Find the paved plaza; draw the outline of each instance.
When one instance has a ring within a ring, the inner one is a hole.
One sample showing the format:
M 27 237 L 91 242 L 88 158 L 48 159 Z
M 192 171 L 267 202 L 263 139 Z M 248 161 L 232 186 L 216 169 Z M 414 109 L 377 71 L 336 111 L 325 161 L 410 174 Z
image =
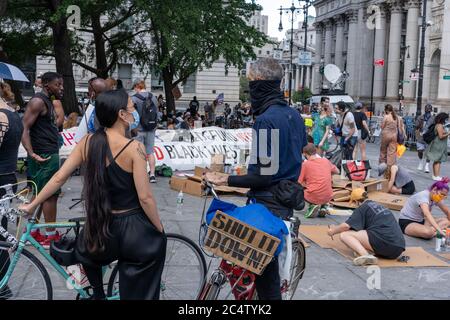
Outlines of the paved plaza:
M 306 251 L 306 268 L 304 276 L 295 295 L 294 299 L 442 299 L 450 299 L 450 293 L 442 289 L 444 283 L 450 279 L 450 268 L 381 268 L 381 290 L 369 290 L 367 286 L 367 280 L 372 275 L 367 273 L 365 268 L 353 266 L 351 261 L 332 250 L 323 249 L 313 243 Z M 159 178 L 158 184 L 152 186 L 166 231 L 173 233 L 180 233 L 197 242 L 201 215 L 204 203 L 203 199 L 187 195 L 185 197 L 182 216 L 176 214 L 176 202 L 177 192 L 169 188 L 168 179 Z M 63 188 L 63 195 L 60 199 L 58 206 L 58 220 L 62 220 L 83 215 L 81 204 L 69 211 L 73 198 L 79 198 L 82 186 L 80 177 L 72 177 Z M 400 165 L 408 169 L 413 176 L 418 190 L 422 190 L 428 187 L 432 182 L 429 174 L 421 173 L 416 171 L 417 161 L 416 153 L 408 151 L 400 161 Z M 56 273 L 51 272 L 54 292 L 54 299 L 75 299 L 75 294 L 67 289 L 64 283 Z M 434 253 L 434 240 L 426 241 L 406 237 L 407 246 L 420 246 L 430 253 Z M 337 217 L 305 220 L 302 216 L 302 224 L 332 224 L 344 222 L 346 217 Z M 369 157 L 373 163 L 377 163 L 379 146 L 375 144 L 369 144 Z M 245 198 L 233 197 L 226 197 L 225 200 L 240 205 L 245 204 Z M 450 175 L 450 165 L 445 163 L 442 170 L 442 175 Z M 441 212 L 433 211 L 437 216 L 441 216 Z M 450 205 L 448 198 L 445 202 Z

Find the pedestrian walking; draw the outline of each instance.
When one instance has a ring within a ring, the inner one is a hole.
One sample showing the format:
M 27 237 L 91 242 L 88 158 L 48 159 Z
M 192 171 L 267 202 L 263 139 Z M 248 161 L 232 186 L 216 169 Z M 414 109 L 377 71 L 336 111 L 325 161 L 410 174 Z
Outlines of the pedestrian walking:
M 354 117 L 348 106 L 343 102 L 341 101 L 337 103 L 336 112 L 340 117 L 340 119 L 338 122 L 338 133 L 341 137 L 340 145 L 342 149 L 342 160 L 353 160 L 353 152 L 356 145 L 357 141 L 358 134 Z
M 379 163 L 385 163 L 389 166 L 396 164 L 397 160 L 397 147 L 398 143 L 397 140 L 399 131 L 404 132 L 404 128 L 402 119 L 398 116 L 391 105 L 387 104 L 385 107 L 385 114 L 381 126 L 382 131 L 381 134 L 381 139 L 380 152 Z
M 3 97 L 6 96 L 13 100 L 15 95 L 5 89 L 6 87 L 0 85 L 0 186 L 17 183 L 16 171 L 17 165 L 19 147 L 23 131 L 23 126 L 20 118 L 15 109 L 10 107 L 8 103 Z M 0 270 L 0 278 L 4 277 L 9 267 L 9 253 L 5 250 L 1 250 L 0 257 L 0 265 L 2 266 L 2 270 Z M 6 285 L 0 292 L 0 299 L 8 297 L 11 293 L 9 288 Z M 6 231 L 8 227 L 8 219 L 5 217 L 1 217 L 1 225 Z M 4 189 L 0 189 L 0 198 L 4 196 L 7 191 Z M 0 241 L 7 241 L 4 237 L 0 236 Z M 16 192 L 17 186 L 15 186 L 12 192 Z
M 423 140 L 423 134 L 427 131 L 430 126 L 434 124 L 435 117 L 432 114 L 432 109 L 433 109 L 431 104 L 427 104 L 425 107 L 425 113 L 417 118 L 415 124 L 416 130 L 415 130 L 417 153 L 418 151 L 419 164 L 417 168 L 418 172 L 424 170 L 425 173 L 429 173 L 430 171 L 429 165 L 430 163 L 425 152 L 427 148 L 428 144 Z
M 317 153 L 320 155 L 329 150 L 329 146 L 328 137 L 333 121 L 331 117 L 332 111 L 330 106 L 328 97 L 322 97 L 321 100 L 320 113 L 315 113 L 312 115 L 313 123 L 312 136 L 314 140 L 314 144 L 317 148 Z
M 148 173 L 149 179 L 151 183 L 156 183 L 155 171 L 156 163 L 154 152 L 155 138 L 158 120 L 158 111 L 157 107 L 158 103 L 154 95 L 147 91 L 145 81 L 141 80 L 136 80 L 133 86 L 135 93 L 132 97 L 132 101 L 135 103 L 135 107 L 140 116 L 141 120 L 137 128 L 138 133 L 136 139 L 145 145 L 148 163 L 150 171 Z
M 448 123 L 449 117 L 448 113 L 441 112 L 437 115 L 435 119 L 435 123 L 434 132 L 435 137 L 426 150 L 428 160 L 433 162 L 433 174 L 432 179 L 439 182 L 442 178 L 440 175 L 441 163 L 446 162 L 448 157 L 447 144 L 447 140 L 450 134 L 449 130 L 445 128 L 446 124 L 448 129 Z
M 69 178 L 75 169 L 85 162 L 87 171 L 84 182 L 84 192 L 86 215 L 86 222 L 77 239 L 75 250 L 76 259 L 82 264 L 93 290 L 93 300 L 105 299 L 104 286 L 102 276 L 102 267 L 118 260 L 120 282 L 119 291 L 121 300 L 130 300 L 159 299 L 162 272 L 164 265 L 167 239 L 157 210 L 156 203 L 146 176 L 147 166 L 145 148 L 141 143 L 127 138 L 125 133 L 140 119 L 133 102 L 124 90 L 106 91 L 98 97 L 96 103 L 96 115 L 103 130 L 97 130 L 95 134 L 86 136 L 76 147 L 62 167 L 54 176 L 31 204 L 21 206 L 21 210 L 30 213 L 39 205 L 54 194 Z
M 58 170 L 60 165 L 59 152 L 59 133 L 55 108 L 51 99 L 52 96 L 59 100 L 63 97 L 63 77 L 57 73 L 47 72 L 42 76 L 43 91 L 35 95 L 29 102 L 23 118 L 23 123 L 24 129 L 22 139 L 22 143 L 28 155 L 29 174 L 37 186 L 37 192 L 40 192 Z M 60 190 L 56 189 L 53 194 L 49 195 L 43 202 L 42 209 L 46 223 L 55 222 L 57 213 L 57 201 Z M 47 228 L 46 235 L 41 235 L 39 230 L 32 231 L 32 236 L 45 247 L 49 247 L 51 241 L 58 241 L 60 238 L 59 233 L 53 228 Z
M 361 161 L 367 160 L 366 151 L 366 140 L 369 136 L 370 131 L 367 122 L 368 120 L 366 115 L 363 111 L 363 104 L 358 102 L 354 105 L 356 110 L 353 114 L 355 119 L 356 126 L 358 131 L 358 137 L 357 144 L 354 150 L 353 159 L 357 159 L 358 148 L 361 153 Z

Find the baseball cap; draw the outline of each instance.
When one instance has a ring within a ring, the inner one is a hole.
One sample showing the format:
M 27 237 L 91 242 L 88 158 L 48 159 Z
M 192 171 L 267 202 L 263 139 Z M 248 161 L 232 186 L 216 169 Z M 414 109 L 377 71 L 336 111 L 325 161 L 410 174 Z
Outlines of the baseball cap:
M 356 104 L 355 102 L 355 108 L 358 109 L 362 109 L 362 105 L 363 106 L 361 102 L 357 102 Z

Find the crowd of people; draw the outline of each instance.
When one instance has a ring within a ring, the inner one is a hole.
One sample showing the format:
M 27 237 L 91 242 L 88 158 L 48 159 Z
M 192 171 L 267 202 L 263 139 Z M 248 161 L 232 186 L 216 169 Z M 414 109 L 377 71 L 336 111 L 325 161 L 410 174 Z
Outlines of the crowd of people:
M 154 154 L 155 130 L 164 122 L 169 129 L 183 129 L 228 123 L 229 116 L 239 114 L 246 121 L 253 122 L 257 142 L 267 144 L 267 150 L 272 150 L 271 139 L 262 140 L 261 132 L 279 129 L 279 153 L 276 161 L 268 155 L 253 149 L 254 161 L 248 166 L 248 174 L 241 176 L 206 174 L 205 179 L 216 185 L 249 188 L 248 203 L 261 203 L 275 215 L 284 219 L 291 218 L 298 203 L 293 203 L 296 194 L 304 190 L 304 198 L 308 204 L 305 216 L 311 218 L 327 215 L 328 204 L 333 197 L 332 178 L 340 169 L 325 157 L 329 147 L 329 135 L 338 136 L 343 160 L 355 160 L 359 148 L 363 161 L 366 157 L 365 142 L 370 133 L 363 105 L 358 103 L 353 111 L 348 104 L 339 101 L 333 110 L 328 97 L 323 97 L 318 110 L 311 115 L 314 122 L 309 138 L 304 120 L 298 112 L 287 104 L 280 86 L 284 74 L 277 60 L 267 58 L 253 64 L 249 73 L 251 104 L 238 105 L 233 109 L 226 104 L 223 119 L 217 116 L 219 101 L 205 104 L 203 116 L 200 111 L 200 102 L 194 96 L 185 113 L 168 114 L 162 95 L 157 97 L 146 89 L 145 81 L 135 80 L 132 94 L 127 93 L 115 79 L 92 78 L 88 86 L 89 103 L 78 126 L 75 138 L 78 144 L 60 169 L 59 149 L 61 145 L 60 134 L 65 121 L 61 101 L 64 90 L 62 76 L 53 72 L 46 72 L 36 84 L 39 89 L 28 104 L 22 120 L 17 114 L 12 93 L 4 83 L 0 88 L 0 184 L 16 182 L 17 151 L 21 141 L 28 155 L 28 177 L 37 184 L 38 196 L 30 203 L 20 208 L 29 213 L 41 210 L 46 222 L 56 222 L 57 202 L 60 189 L 74 171 L 81 167 L 85 168 L 83 196 L 87 221 L 74 249 L 86 272 L 94 292 L 93 299 L 105 299 L 100 267 L 115 260 L 119 261 L 120 293 L 121 299 L 157 299 L 165 257 L 166 238 L 150 183 L 156 183 Z M 448 136 L 448 114 L 440 113 L 432 119 L 428 107 L 418 126 L 419 136 L 424 137 L 432 130 L 433 139 L 424 138 L 418 157 L 433 162 L 433 179 L 437 181 L 428 189 L 415 194 L 416 188 L 408 171 L 398 165 L 397 147 L 405 133 L 403 122 L 391 105 L 386 105 L 383 119 L 378 173 L 388 180 L 389 193 L 412 195 L 407 201 L 397 223 L 391 211 L 366 198 L 364 190 L 356 190 L 351 199 L 359 202 L 359 207 L 344 224 L 329 227 L 329 236 L 339 234 L 343 242 L 359 255 L 354 261 L 357 266 L 377 263 L 375 255 L 391 259 L 397 258 L 405 249 L 404 234 L 429 240 L 450 225 L 450 209 L 442 202 L 448 197 L 448 178 L 440 178 L 440 163 L 446 161 L 446 140 Z M 278 262 L 276 257 L 255 281 L 259 299 L 281 299 Z M 55 228 L 48 228 L 43 235 L 39 230 L 33 230 L 32 236 L 45 247 L 61 238 Z M 436 220 L 431 213 L 433 207 L 438 207 L 447 217 Z

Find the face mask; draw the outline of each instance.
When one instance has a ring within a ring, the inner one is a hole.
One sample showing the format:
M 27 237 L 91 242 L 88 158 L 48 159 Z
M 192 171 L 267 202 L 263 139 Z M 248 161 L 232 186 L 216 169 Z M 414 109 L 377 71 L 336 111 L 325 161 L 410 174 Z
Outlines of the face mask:
M 134 122 L 130 123 L 129 124 L 129 129 L 130 131 L 135 129 L 139 126 L 140 122 L 140 118 L 139 114 L 136 110 L 131 113 L 132 114 L 134 118 Z
M 433 194 L 431 197 L 432 201 L 436 203 L 439 203 L 444 200 L 445 197 L 443 195 L 439 194 Z
M 42 87 L 34 86 L 34 91 L 35 93 L 39 93 L 42 92 Z

